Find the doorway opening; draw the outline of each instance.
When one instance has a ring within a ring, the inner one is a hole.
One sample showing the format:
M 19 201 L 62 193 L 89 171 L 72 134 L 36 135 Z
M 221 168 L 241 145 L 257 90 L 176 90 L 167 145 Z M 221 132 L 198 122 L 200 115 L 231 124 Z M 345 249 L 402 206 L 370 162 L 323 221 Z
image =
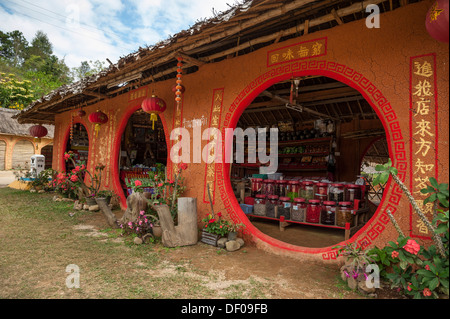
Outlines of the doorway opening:
M 89 136 L 86 128 L 83 124 L 79 123 L 75 123 L 72 128 L 72 137 L 67 140 L 66 147 L 67 152 L 71 151 L 74 155 L 73 158 L 76 163 L 81 162 L 87 165 L 89 156 Z M 68 172 L 75 168 L 73 165 L 72 161 L 65 161 L 65 166 L 66 172 Z
M 319 248 L 330 247 L 350 238 L 369 221 L 375 212 L 379 203 L 372 204 L 368 196 L 369 185 L 361 170 L 361 160 L 374 139 L 386 142 L 386 134 L 383 124 L 370 104 L 365 99 L 360 92 L 344 83 L 331 78 L 319 75 L 314 75 L 283 80 L 269 87 L 257 96 L 241 114 L 236 127 L 245 130 L 249 128 L 278 128 L 278 171 L 272 174 L 261 174 L 262 163 L 249 163 L 246 156 L 244 163 L 235 163 L 231 165 L 230 180 L 236 197 L 249 222 L 265 235 L 288 244 L 310 248 Z M 247 139 L 244 143 L 245 155 L 252 151 L 249 146 Z M 267 144 L 267 155 L 271 153 Z
M 149 172 L 154 172 L 156 171 L 165 172 L 168 152 L 167 147 L 166 138 L 162 121 L 159 118 L 153 129 L 149 114 L 138 108 L 130 117 L 126 125 L 121 138 L 119 154 L 119 168 L 120 184 L 125 197 L 131 194 L 134 181 L 139 180 L 144 186 L 149 178 Z

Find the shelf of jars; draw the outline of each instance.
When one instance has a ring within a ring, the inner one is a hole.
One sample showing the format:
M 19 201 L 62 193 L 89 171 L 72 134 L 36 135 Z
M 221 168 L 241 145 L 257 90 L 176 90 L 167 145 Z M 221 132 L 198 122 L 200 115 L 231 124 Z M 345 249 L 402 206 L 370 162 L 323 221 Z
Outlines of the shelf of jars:
M 307 181 L 262 180 L 255 177 L 252 181 L 251 188 L 252 192 L 251 197 L 246 197 L 241 207 L 247 216 L 251 219 L 265 219 L 279 222 L 280 231 L 293 224 L 306 225 L 326 228 L 339 229 L 345 231 L 344 236 L 346 240 L 369 220 L 368 200 L 364 185 Z M 263 187 L 257 184 L 263 182 L 267 184 Z

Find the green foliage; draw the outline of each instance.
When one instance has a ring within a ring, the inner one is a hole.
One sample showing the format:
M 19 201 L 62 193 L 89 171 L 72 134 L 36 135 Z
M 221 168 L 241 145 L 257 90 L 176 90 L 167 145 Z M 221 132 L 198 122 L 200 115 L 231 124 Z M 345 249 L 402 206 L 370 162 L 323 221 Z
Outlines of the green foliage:
M 449 194 L 448 183 L 446 183 L 438 184 L 437 180 L 433 177 L 432 176 L 429 180 L 429 181 L 431 185 L 428 185 L 427 188 L 422 189 L 421 192 L 423 194 L 430 194 L 430 196 L 425 199 L 423 203 L 423 205 L 425 205 L 430 202 L 434 202 L 438 201 L 441 207 L 446 208 L 450 207 L 449 206 Z
M 212 234 L 216 234 L 221 236 L 225 236 L 230 232 L 230 228 L 231 226 L 229 222 L 223 219 L 222 220 L 222 215 L 219 211 L 219 213 L 217 213 L 217 218 L 210 214 L 205 218 L 201 220 L 205 223 L 204 230 Z
M 20 31 L 17 30 L 5 33 L 0 30 L 0 107 L 18 109 L 22 109 L 33 101 L 42 97 L 57 88 L 72 81 L 70 70 L 63 60 L 53 55 L 52 45 L 49 40 L 46 34 L 41 31 L 37 32 L 30 45 Z
M 398 170 L 396 168 L 392 167 L 392 162 L 389 158 L 389 161 L 385 164 L 381 165 L 377 165 L 375 169 L 380 173 L 375 175 L 373 182 L 374 187 L 375 186 L 379 184 L 385 184 L 388 180 L 390 175 L 392 174 L 396 175 L 398 174 Z
M 384 248 L 380 249 L 376 247 L 369 251 L 368 255 L 378 264 L 380 271 L 380 275 L 391 283 L 391 287 L 400 289 L 403 293 L 417 299 L 426 298 L 426 299 L 439 298 L 439 295 L 449 296 L 449 212 L 439 208 L 438 213 L 432 222 L 434 229 L 435 236 L 440 236 L 443 247 L 444 255 L 440 254 L 436 245 L 432 245 L 427 248 L 419 245 L 416 241 L 408 237 L 400 236 L 396 242 L 390 241 Z M 424 194 L 432 194 L 427 198 L 427 202 L 438 203 L 444 208 L 448 208 L 449 193 L 448 192 L 448 184 L 439 184 L 435 178 L 429 178 L 431 185 L 421 191 Z

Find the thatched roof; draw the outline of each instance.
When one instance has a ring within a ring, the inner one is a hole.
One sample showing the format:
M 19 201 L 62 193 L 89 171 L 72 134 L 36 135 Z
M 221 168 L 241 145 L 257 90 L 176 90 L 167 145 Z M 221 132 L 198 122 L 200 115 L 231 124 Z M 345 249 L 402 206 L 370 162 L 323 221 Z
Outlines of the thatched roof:
M 0 134 L 4 134 L 18 136 L 31 136 L 29 133 L 29 128 L 35 124 L 19 124 L 17 120 L 12 117 L 20 112 L 17 110 L 2 108 L 0 108 Z M 45 125 L 48 131 L 46 138 L 54 138 L 54 125 Z
M 367 15 L 364 9 L 369 4 L 378 4 L 382 13 L 394 10 L 409 3 L 418 2 L 423 0 L 373 0 L 367 1 L 351 0 L 242 0 L 225 12 L 221 12 L 212 18 L 199 21 L 189 29 L 179 32 L 166 40 L 145 48 L 140 48 L 135 52 L 123 57 L 100 73 L 90 76 L 70 85 L 66 85 L 33 102 L 17 116 L 19 123 L 54 123 L 55 114 L 66 112 L 80 106 L 92 105 L 102 100 L 111 98 L 152 82 L 176 78 L 177 57 L 184 57 L 184 74 L 196 72 L 204 64 L 217 62 L 232 57 L 244 55 L 274 43 L 328 29 L 357 20 L 364 19 Z M 355 109 L 360 109 L 359 104 Z

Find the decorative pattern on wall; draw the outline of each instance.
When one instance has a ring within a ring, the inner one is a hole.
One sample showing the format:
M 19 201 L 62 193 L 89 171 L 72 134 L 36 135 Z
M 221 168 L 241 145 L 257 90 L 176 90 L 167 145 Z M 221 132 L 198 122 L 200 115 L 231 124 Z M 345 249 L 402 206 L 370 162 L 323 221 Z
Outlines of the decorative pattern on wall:
M 420 190 L 427 187 L 428 177 L 438 177 L 438 109 L 436 75 L 436 53 L 435 53 L 410 58 L 410 110 L 409 114 L 410 124 L 410 160 L 411 164 L 410 169 L 410 189 L 419 206 L 430 221 L 433 217 L 433 204 L 429 203 L 424 206 L 423 202 L 427 195 L 420 192 Z M 410 236 L 425 239 L 431 239 L 428 228 L 424 224 L 413 211 L 412 207 L 410 207 Z
M 319 75 L 331 77 L 352 87 L 358 89 L 375 110 L 386 129 L 386 135 L 393 163 L 399 172 L 399 178 L 404 181 L 408 168 L 406 145 L 398 118 L 390 103 L 377 87 L 371 81 L 355 70 L 345 65 L 330 61 L 322 60 L 302 60 L 272 68 L 249 83 L 234 100 L 225 114 L 221 136 L 225 137 L 225 129 L 235 125 L 236 119 L 253 99 L 266 88 L 284 79 L 288 79 L 292 76 Z M 385 229 L 390 220 L 385 211 L 389 210 L 395 214 L 402 195 L 400 188 L 396 185 L 387 185 L 384 198 L 378 211 L 369 223 L 368 223 L 355 234 L 351 240 L 355 241 L 359 246 L 364 247 L 375 241 Z M 239 223 L 246 219 L 231 191 L 231 187 L 226 182 L 227 174 L 223 165 L 218 165 L 217 174 L 217 183 L 225 208 L 233 222 Z M 329 248 L 317 249 L 294 248 L 286 245 L 285 250 L 300 251 L 313 254 L 320 254 L 324 260 L 337 259 L 336 251 Z M 271 238 L 267 236 L 262 239 L 271 244 L 280 246 L 279 243 L 271 242 Z

